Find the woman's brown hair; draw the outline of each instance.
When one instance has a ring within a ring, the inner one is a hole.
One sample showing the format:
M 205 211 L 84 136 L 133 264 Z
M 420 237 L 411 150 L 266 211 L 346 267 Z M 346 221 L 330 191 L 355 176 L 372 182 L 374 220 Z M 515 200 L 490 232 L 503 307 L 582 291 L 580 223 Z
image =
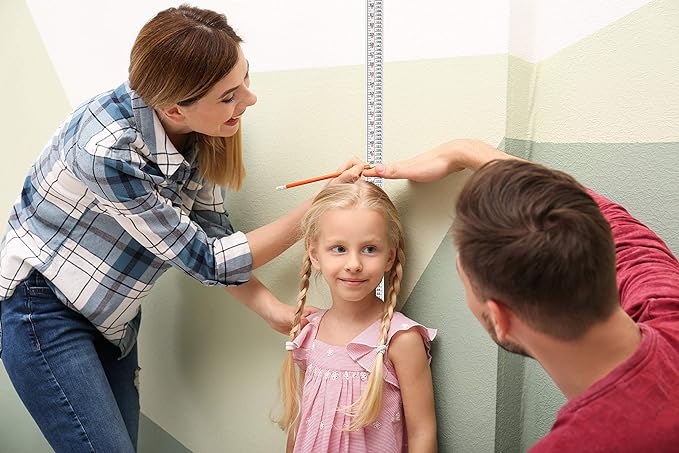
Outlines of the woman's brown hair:
M 161 11 L 142 27 L 131 50 L 129 72 L 130 86 L 148 106 L 155 108 L 174 104 L 189 105 L 201 98 L 236 65 L 238 58 L 238 47 L 241 39 L 227 22 L 226 16 L 210 10 L 182 5 Z M 241 187 L 245 176 L 242 153 L 240 128 L 233 137 L 214 137 L 196 134 L 199 150 L 199 167 L 208 181 L 237 190 Z

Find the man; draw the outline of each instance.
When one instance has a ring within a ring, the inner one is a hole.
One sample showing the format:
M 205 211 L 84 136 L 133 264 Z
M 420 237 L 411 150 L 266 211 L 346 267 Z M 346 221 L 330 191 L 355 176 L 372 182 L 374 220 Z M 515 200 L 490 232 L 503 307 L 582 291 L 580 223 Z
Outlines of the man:
M 618 452 L 679 451 L 679 263 L 662 240 L 620 206 L 587 189 L 567 174 L 509 156 L 480 141 L 456 140 L 404 161 L 367 171 L 363 174 L 428 182 L 465 168 L 476 170 L 464 187 L 457 202 L 453 234 L 458 253 L 456 266 L 465 288 L 468 306 L 495 342 L 506 350 L 537 359 L 569 401 L 560 410 L 550 432 L 533 447 L 530 451 L 613 451 Z

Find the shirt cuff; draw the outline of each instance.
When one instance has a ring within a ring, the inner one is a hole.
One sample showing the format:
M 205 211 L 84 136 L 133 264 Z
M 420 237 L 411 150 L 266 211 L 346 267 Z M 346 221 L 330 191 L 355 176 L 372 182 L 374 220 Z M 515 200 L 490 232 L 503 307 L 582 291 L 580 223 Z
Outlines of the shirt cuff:
M 222 237 L 214 241 L 215 271 L 216 280 L 220 283 L 226 285 L 236 285 L 245 283 L 249 280 L 252 269 L 252 257 L 248 241 L 244 233 L 240 232 L 236 232 L 228 236 Z

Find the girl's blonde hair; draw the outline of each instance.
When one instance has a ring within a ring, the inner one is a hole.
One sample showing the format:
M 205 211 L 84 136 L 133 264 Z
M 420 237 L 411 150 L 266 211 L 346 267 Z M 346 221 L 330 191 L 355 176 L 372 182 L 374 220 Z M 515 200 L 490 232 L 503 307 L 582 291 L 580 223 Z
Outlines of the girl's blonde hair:
M 243 41 L 228 24 L 225 16 L 210 10 L 182 5 L 161 11 L 142 27 L 131 50 L 129 72 L 129 85 L 149 107 L 156 108 L 178 104 L 183 106 L 190 105 L 205 95 L 214 85 L 231 71 L 237 62 L 239 43 Z M 236 190 L 240 189 L 245 177 L 245 172 L 242 155 L 240 127 L 237 133 L 230 137 L 213 137 L 195 133 L 199 149 L 199 167 L 208 181 Z
M 347 209 L 368 208 L 382 214 L 387 223 L 387 233 L 390 246 L 397 248 L 395 258 L 388 280 L 388 291 L 382 316 L 378 346 L 385 345 L 401 284 L 405 259 L 403 230 L 397 210 L 385 192 L 379 187 L 371 183 L 360 180 L 353 184 L 338 184 L 329 186 L 319 193 L 302 220 L 301 224 L 305 246 L 305 253 L 301 274 L 301 282 L 293 324 L 288 340 L 292 342 L 301 330 L 300 320 L 305 305 L 310 276 L 313 269 L 309 255 L 309 247 L 318 239 L 320 232 L 319 226 L 322 215 L 332 209 Z M 376 354 L 375 365 L 370 375 L 366 389 L 356 403 L 348 408 L 347 414 L 353 418 L 348 430 L 353 431 L 358 430 L 371 423 L 377 418 L 381 410 L 384 380 L 384 352 Z M 301 406 L 301 390 L 302 382 L 294 364 L 292 351 L 288 351 L 282 368 L 280 381 L 283 404 L 283 416 L 277 421 L 280 427 L 294 437 L 299 421 Z

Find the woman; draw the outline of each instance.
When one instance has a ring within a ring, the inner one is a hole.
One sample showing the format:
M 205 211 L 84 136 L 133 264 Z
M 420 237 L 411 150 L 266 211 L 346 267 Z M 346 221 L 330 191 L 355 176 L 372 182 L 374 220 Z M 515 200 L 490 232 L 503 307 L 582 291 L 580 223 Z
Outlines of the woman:
M 246 234 L 234 231 L 224 210 L 221 186 L 238 190 L 244 177 L 240 137 L 240 118 L 257 97 L 249 89 L 248 64 L 239 45 L 240 40 L 222 14 L 182 5 L 161 12 L 142 28 L 132 48 L 128 82 L 81 105 L 72 113 L 33 166 L 11 214 L 0 257 L 0 343 L 3 362 L 17 392 L 55 451 L 135 451 L 139 414 L 139 400 L 134 381 L 137 365 L 136 338 L 140 322 L 140 302 L 163 272 L 172 265 L 207 285 L 232 285 L 228 291 L 279 331 L 289 332 L 294 309 L 279 302 L 250 272 L 285 251 L 299 237 L 298 224 L 310 201 L 275 222 Z M 349 161 L 337 182 L 355 181 L 362 171 L 362 163 Z

